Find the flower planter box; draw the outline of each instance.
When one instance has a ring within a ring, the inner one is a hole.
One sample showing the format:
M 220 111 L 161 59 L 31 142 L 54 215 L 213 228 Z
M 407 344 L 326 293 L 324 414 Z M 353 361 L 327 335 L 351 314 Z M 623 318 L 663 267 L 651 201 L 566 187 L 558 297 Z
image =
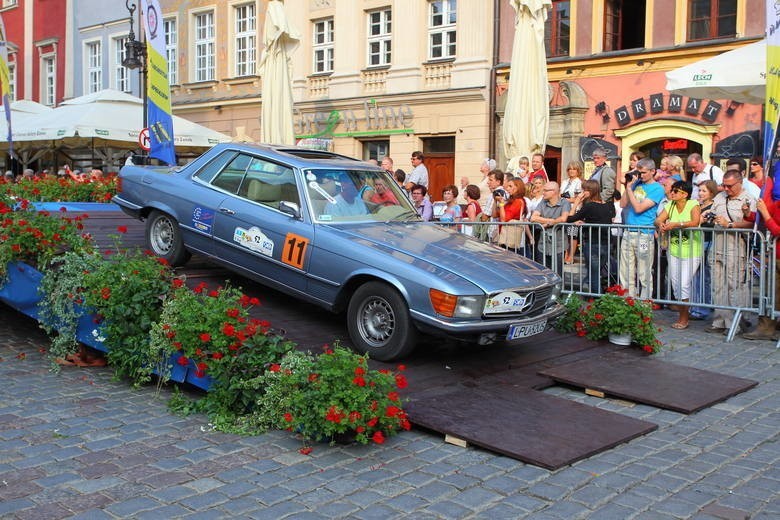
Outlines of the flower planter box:
M 37 319 L 38 315 L 38 304 L 41 299 L 38 290 L 43 274 L 31 266 L 22 262 L 10 262 L 7 267 L 7 280 L 0 289 L 0 300 L 8 305 L 29 316 Z
M 172 355 L 167 359 L 166 364 L 168 365 L 170 372 L 169 380 L 180 383 L 184 382 L 188 372 L 191 367 L 190 365 L 181 365 L 178 360 L 182 358 L 182 355 L 178 353 Z M 156 367 L 151 371 L 156 375 L 160 376 L 160 373 Z
M 30 204 L 38 211 L 48 211 L 53 213 L 58 212 L 64 207 L 69 212 L 84 212 L 89 213 L 105 211 L 121 211 L 121 209 L 118 205 L 111 203 L 81 202 L 34 202 Z
M 213 381 L 211 377 L 207 373 L 202 377 L 198 377 L 194 362 L 191 361 L 190 367 L 187 373 L 185 381 L 190 384 L 194 386 L 203 390 L 208 391 L 211 386 Z
M 105 339 L 102 332 L 102 325 L 95 323 L 95 314 L 83 314 L 79 319 L 77 324 L 76 339 L 83 344 L 102 352 L 106 353 L 109 349 L 105 343 Z

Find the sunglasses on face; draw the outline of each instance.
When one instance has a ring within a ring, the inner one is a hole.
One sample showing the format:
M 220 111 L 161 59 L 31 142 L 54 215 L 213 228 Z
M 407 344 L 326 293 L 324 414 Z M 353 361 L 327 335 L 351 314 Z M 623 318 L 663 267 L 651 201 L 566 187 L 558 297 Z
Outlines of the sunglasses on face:
M 671 190 L 672 193 L 683 194 L 688 194 L 688 192 L 682 189 L 678 188 L 675 188 Z
M 756 162 L 751 162 L 751 166 L 757 166 L 760 164 Z
M 722 183 L 721 186 L 725 189 L 729 189 L 733 188 L 736 184 L 740 184 L 738 183 L 734 183 L 730 184 Z

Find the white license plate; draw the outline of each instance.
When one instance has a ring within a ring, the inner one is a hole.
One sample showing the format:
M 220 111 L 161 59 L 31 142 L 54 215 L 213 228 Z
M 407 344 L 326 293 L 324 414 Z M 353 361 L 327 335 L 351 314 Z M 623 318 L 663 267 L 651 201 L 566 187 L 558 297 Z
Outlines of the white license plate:
M 529 337 L 541 333 L 545 331 L 547 321 L 546 319 L 541 321 L 529 324 L 521 325 L 511 325 L 507 335 L 507 340 L 512 340 Z

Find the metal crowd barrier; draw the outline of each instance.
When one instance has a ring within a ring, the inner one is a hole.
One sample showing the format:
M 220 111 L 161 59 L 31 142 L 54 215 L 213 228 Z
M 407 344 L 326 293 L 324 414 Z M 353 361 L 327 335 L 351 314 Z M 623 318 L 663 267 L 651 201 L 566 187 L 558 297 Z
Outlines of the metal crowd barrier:
M 662 305 L 688 306 L 700 313 L 712 314 L 708 320 L 722 319 L 728 324 L 726 340 L 732 341 L 745 313 L 780 316 L 774 288 L 777 282 L 777 263 L 774 253 L 777 239 L 749 229 L 732 229 L 705 227 L 679 229 L 660 235 L 655 227 L 611 224 L 560 224 L 546 228 L 537 223 L 521 222 L 465 222 L 449 223 L 439 222 L 438 225 L 457 226 L 458 230 L 536 261 L 557 272 L 563 280 L 563 292 L 589 296 L 602 295 L 607 287 L 617 284 L 625 286 L 631 295 Z M 564 263 L 565 251 L 573 248 L 573 263 Z

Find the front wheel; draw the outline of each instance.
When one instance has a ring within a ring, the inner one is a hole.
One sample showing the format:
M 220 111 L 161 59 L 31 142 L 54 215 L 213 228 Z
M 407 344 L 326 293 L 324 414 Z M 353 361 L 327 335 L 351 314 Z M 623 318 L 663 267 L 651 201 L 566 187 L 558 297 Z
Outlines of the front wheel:
M 416 342 L 416 330 L 410 319 L 408 308 L 404 299 L 395 289 L 381 282 L 368 282 L 358 288 L 353 295 L 349 303 L 347 315 L 349 334 L 356 349 L 361 352 L 368 353 L 371 358 L 381 361 L 392 361 L 406 356 L 414 349 Z
M 165 259 L 172 266 L 179 266 L 185 264 L 190 256 L 184 245 L 178 224 L 174 218 L 165 213 L 156 210 L 151 212 L 146 222 L 145 231 L 146 242 L 147 246 L 155 255 Z

